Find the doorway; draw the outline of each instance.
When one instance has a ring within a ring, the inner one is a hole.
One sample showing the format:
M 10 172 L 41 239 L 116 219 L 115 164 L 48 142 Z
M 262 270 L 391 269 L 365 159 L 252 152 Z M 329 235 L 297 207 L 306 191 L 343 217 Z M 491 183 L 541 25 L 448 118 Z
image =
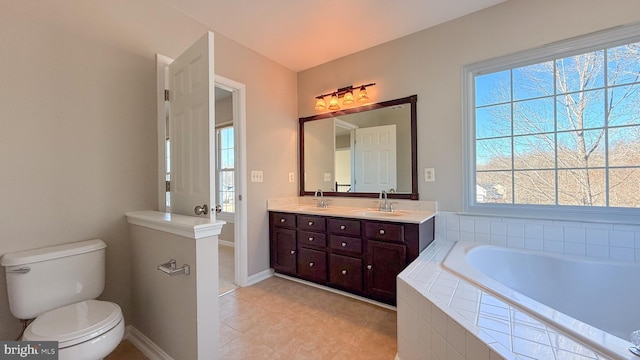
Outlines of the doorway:
M 220 237 L 222 246 L 233 247 L 232 256 L 232 269 L 225 269 L 226 276 L 230 276 L 234 280 L 228 282 L 228 288 L 246 286 L 248 282 L 247 237 L 247 207 L 246 200 L 247 186 L 245 179 L 246 169 L 246 132 L 245 128 L 246 118 L 246 88 L 244 84 L 235 81 L 215 74 L 215 88 L 222 101 L 227 103 L 223 107 L 228 114 L 219 116 L 223 119 L 218 123 L 217 98 L 216 102 L 216 132 L 219 125 L 228 128 L 225 132 L 227 148 L 227 158 L 233 157 L 233 168 L 231 172 L 226 169 L 226 182 L 220 183 L 217 165 L 211 176 L 216 176 L 216 204 L 220 204 L 221 211 L 215 218 L 226 221 L 227 232 Z M 170 140 L 167 130 L 169 108 L 170 104 L 165 101 L 165 89 L 169 88 L 168 79 L 168 66 L 174 59 L 158 54 L 157 58 L 158 140 L 158 210 L 170 212 L 170 187 L 167 185 L 171 175 L 167 160 L 167 155 L 170 150 Z M 218 157 L 218 139 L 216 139 L 216 157 Z M 228 147 L 228 143 L 232 143 L 232 148 Z M 219 292 L 224 289 L 219 286 Z M 229 141 L 229 135 L 233 140 Z
M 216 84 L 215 91 L 215 175 L 215 180 L 216 219 L 225 221 L 219 236 L 218 249 L 218 263 L 219 277 L 218 294 L 222 295 L 234 290 L 238 287 L 235 281 L 235 232 L 237 200 L 237 193 L 235 177 L 236 171 L 236 163 L 235 159 L 236 149 L 235 133 L 236 133 L 234 117 L 235 113 L 233 105 L 233 90 L 228 90 Z

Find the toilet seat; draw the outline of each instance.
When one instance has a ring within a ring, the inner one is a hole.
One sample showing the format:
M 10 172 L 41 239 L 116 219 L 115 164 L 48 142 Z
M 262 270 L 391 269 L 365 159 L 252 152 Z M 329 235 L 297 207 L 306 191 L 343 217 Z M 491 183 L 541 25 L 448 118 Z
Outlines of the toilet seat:
M 122 313 L 120 308 L 117 304 L 105 301 L 91 300 L 86 300 L 49 311 L 38 316 L 26 329 L 23 336 L 23 340 L 34 341 L 59 341 L 59 349 L 79 344 L 97 337 L 109 331 L 119 324 L 122 320 Z

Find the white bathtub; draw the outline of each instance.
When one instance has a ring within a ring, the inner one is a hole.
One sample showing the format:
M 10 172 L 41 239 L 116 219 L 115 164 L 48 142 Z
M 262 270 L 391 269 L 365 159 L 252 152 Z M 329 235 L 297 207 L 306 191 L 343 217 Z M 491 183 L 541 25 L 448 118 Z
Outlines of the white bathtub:
M 613 358 L 634 358 L 627 349 L 630 344 L 628 340 L 631 332 L 640 328 L 640 264 L 590 260 L 583 258 L 486 245 L 459 242 L 454 245 L 442 264 L 444 268 L 474 283 L 519 308 L 539 318 L 570 336 Z

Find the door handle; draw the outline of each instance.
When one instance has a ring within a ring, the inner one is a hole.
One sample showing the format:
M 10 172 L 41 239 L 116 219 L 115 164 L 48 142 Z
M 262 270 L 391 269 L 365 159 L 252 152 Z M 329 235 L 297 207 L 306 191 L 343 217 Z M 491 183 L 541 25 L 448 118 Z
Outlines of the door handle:
M 199 205 L 195 207 L 194 211 L 196 215 L 203 215 L 201 214 L 207 215 L 209 211 L 209 209 L 207 205 L 205 204 L 201 206 L 199 206 Z

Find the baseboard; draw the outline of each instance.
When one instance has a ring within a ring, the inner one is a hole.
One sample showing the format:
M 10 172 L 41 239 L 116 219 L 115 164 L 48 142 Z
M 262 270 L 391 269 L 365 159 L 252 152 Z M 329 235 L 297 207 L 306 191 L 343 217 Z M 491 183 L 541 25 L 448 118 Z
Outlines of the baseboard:
M 235 247 L 235 243 L 231 241 L 218 239 L 218 242 L 220 246 L 233 247 L 231 248 Z
M 129 341 L 150 360 L 173 360 L 169 355 L 165 353 L 162 349 L 137 329 L 131 325 L 126 326 L 125 338 Z
M 247 280 L 247 285 L 245 286 L 249 286 L 255 284 L 268 278 L 274 275 L 274 270 L 270 268 L 268 269 L 253 275 L 249 276 Z
M 367 298 L 336 289 L 308 281 L 278 273 L 275 273 L 274 276 L 280 277 L 286 279 L 296 282 L 314 287 L 348 297 L 374 305 L 385 308 L 390 310 L 397 311 L 397 307 L 390 305 Z

